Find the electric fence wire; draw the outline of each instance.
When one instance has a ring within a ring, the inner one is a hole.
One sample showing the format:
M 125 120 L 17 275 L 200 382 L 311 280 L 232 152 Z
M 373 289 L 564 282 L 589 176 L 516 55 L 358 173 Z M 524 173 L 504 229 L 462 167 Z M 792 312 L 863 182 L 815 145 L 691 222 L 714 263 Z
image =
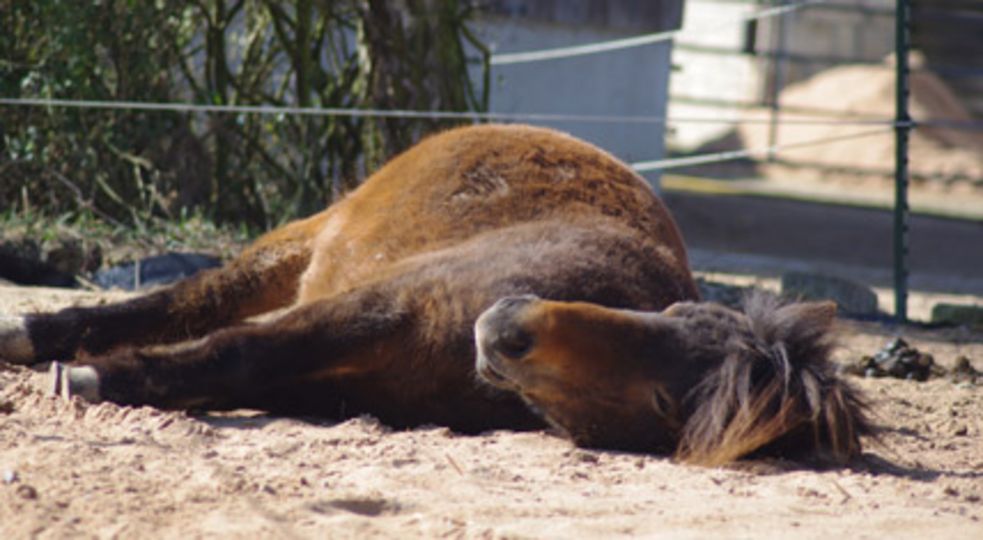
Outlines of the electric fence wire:
M 671 118 L 650 116 L 561 114 L 545 113 L 518 113 L 454 111 L 434 111 L 379 109 L 294 107 L 208 104 L 194 104 L 171 102 L 115 101 L 28 98 L 0 98 L 0 105 L 14 106 L 61 107 L 239 114 L 296 115 L 438 119 L 457 119 L 477 121 L 523 121 L 646 124 L 697 123 L 715 124 L 768 123 L 768 119 L 750 119 L 742 120 L 705 117 Z M 670 39 L 682 31 L 675 30 L 631 38 L 564 48 L 492 56 L 491 65 L 500 65 L 536 61 L 628 48 Z M 726 23 L 730 24 L 776 16 L 811 5 L 825 3 L 830 0 L 804 0 L 792 4 L 760 10 L 751 14 Z M 889 123 L 887 119 L 864 118 L 845 120 L 790 118 L 782 121 L 789 124 L 818 125 L 879 125 Z
M 633 37 L 581 45 L 515 53 L 493 54 L 490 60 L 491 65 L 506 65 L 574 57 L 643 46 L 671 40 L 690 28 L 673 30 Z M 753 13 L 700 29 L 704 33 L 712 33 L 721 29 L 755 20 L 773 17 L 804 8 L 810 6 L 828 3 L 830 0 L 804 0 L 802 1 L 757 11 Z
M 230 105 L 163 102 L 83 100 L 40 98 L 0 98 L 0 105 L 23 107 L 113 109 L 201 113 L 329 116 L 380 118 L 449 119 L 480 121 L 524 121 L 639 124 L 768 124 L 772 120 L 763 118 L 675 117 L 546 113 L 521 113 L 382 109 L 293 107 L 258 105 Z M 746 149 L 683 157 L 639 162 L 632 165 L 637 171 L 665 170 L 703 164 L 741 159 L 757 155 L 863 137 L 888 132 L 894 128 L 923 126 L 970 130 L 983 130 L 983 122 L 940 119 L 901 122 L 885 118 L 838 119 L 797 117 L 780 119 L 780 124 L 826 126 L 832 125 L 879 126 L 883 129 L 761 148 Z M 684 30 L 680 29 L 629 38 L 562 48 L 493 55 L 491 65 L 506 65 L 585 55 L 636 47 L 673 39 Z M 804 0 L 799 2 L 761 10 L 703 30 L 709 32 L 732 24 L 773 17 L 814 5 L 825 4 L 830 0 Z
M 173 102 L 78 100 L 41 98 L 0 98 L 0 105 L 35 107 L 54 107 L 212 113 L 241 114 L 332 116 L 383 118 L 446 119 L 498 121 L 523 121 L 646 124 L 699 123 L 708 124 L 765 124 L 771 121 L 763 118 L 726 119 L 718 117 L 672 117 L 625 115 L 602 115 L 547 113 L 522 113 L 414 110 L 350 108 L 333 108 L 236 105 L 196 104 Z M 802 125 L 892 125 L 892 119 L 871 117 L 852 119 L 799 118 L 783 118 L 784 123 Z
M 779 152 L 849 140 L 864 138 L 876 135 L 893 133 L 893 128 L 881 128 L 832 137 L 826 137 L 764 147 L 728 151 L 675 158 L 671 158 L 631 163 L 631 167 L 638 172 L 661 171 L 698 165 L 730 161 L 747 158 L 758 155 L 772 155 Z

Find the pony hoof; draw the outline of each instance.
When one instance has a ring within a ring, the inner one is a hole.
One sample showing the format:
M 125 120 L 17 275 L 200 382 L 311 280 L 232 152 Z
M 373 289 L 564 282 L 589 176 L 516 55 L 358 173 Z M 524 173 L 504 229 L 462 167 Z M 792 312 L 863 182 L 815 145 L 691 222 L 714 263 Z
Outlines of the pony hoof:
M 35 352 L 27 331 L 24 317 L 14 316 L 0 317 L 0 359 L 15 364 L 27 365 L 34 362 Z
M 99 377 L 95 369 L 90 366 L 71 367 L 58 362 L 52 362 L 49 372 L 49 381 L 52 394 L 56 395 L 68 400 L 74 396 L 78 396 L 87 401 L 95 403 L 101 401 L 99 394 Z

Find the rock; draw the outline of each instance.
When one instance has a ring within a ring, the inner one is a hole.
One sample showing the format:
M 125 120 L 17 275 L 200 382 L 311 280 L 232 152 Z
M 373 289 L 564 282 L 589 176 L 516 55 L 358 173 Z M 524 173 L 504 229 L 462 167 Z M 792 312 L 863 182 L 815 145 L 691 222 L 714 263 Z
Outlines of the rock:
M 782 294 L 787 297 L 805 300 L 833 300 L 841 312 L 852 315 L 870 316 L 877 314 L 877 297 L 871 288 L 842 278 L 803 272 L 788 272 L 783 274 L 781 280 Z
M 25 237 L 0 239 L 0 278 L 16 284 L 75 288 L 75 276 L 89 272 L 100 266 L 102 258 L 100 246 L 61 234 L 57 234 L 53 237 L 42 241 Z
M 983 373 L 973 367 L 968 357 L 964 356 L 957 357 L 954 368 L 950 371 L 953 383 L 967 383 L 971 385 L 983 382 Z
M 209 255 L 190 253 L 168 253 L 163 255 L 145 258 L 136 262 L 117 266 L 100 271 L 93 275 L 93 282 L 104 288 L 119 288 L 127 290 L 132 290 L 170 283 L 191 276 L 203 269 L 217 267 L 221 265 L 220 259 Z
M 983 306 L 979 305 L 968 305 L 944 303 L 938 303 L 933 306 L 931 317 L 931 322 L 941 324 L 949 324 L 973 326 L 983 326 Z
M 39 247 L 36 243 L 28 241 L 22 242 L 0 242 L 0 278 L 21 285 L 38 285 L 60 287 L 74 287 L 74 277 L 70 274 L 62 271 L 42 259 L 42 255 Z
M 16 489 L 16 493 L 24 499 L 33 500 L 38 498 L 38 493 L 36 489 L 32 486 L 26 484 L 22 484 Z
M 697 278 L 696 282 L 699 289 L 701 298 L 705 301 L 718 303 L 738 310 L 741 307 L 745 297 L 749 292 L 751 288 L 709 281 L 703 278 Z
M 86 254 L 80 241 L 72 239 L 60 238 L 55 238 L 45 250 L 44 260 L 56 270 L 62 273 L 72 275 L 81 273 L 85 268 L 86 258 Z

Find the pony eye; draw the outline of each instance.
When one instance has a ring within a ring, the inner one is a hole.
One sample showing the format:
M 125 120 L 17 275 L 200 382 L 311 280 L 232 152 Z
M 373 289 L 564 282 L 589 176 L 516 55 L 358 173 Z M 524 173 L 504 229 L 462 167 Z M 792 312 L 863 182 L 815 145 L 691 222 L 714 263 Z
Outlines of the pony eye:
M 526 355 L 532 347 L 533 341 L 532 336 L 528 333 L 516 328 L 512 328 L 502 331 L 495 343 L 495 348 L 502 354 L 510 358 L 517 359 Z

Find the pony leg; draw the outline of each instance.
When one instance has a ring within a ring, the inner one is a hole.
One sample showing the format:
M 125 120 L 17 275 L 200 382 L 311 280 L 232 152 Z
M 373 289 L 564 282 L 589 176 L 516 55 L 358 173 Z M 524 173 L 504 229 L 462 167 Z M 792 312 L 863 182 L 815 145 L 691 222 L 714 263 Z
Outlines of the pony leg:
M 219 409 L 245 407 L 294 412 L 316 412 L 320 407 L 330 411 L 334 397 L 331 388 L 344 379 L 381 373 L 404 347 L 411 346 L 409 318 L 381 295 L 368 291 L 356 291 L 342 296 L 299 306 L 272 321 L 221 329 L 195 341 L 171 345 L 120 349 L 103 356 L 87 358 L 71 366 L 53 364 L 54 390 L 64 396 L 78 395 L 91 401 L 110 401 L 122 404 L 147 405 L 170 409 L 205 408 Z
M 104 306 L 67 308 L 57 312 L 0 318 L 0 360 L 21 364 L 30 364 L 56 359 L 73 358 L 79 350 L 98 355 L 118 346 L 174 342 L 202 336 L 215 329 L 291 304 L 296 296 L 300 275 L 310 260 L 311 240 L 327 215 L 327 211 L 304 220 L 292 223 L 262 237 L 236 259 L 222 268 L 206 271 L 176 284 L 137 298 Z

